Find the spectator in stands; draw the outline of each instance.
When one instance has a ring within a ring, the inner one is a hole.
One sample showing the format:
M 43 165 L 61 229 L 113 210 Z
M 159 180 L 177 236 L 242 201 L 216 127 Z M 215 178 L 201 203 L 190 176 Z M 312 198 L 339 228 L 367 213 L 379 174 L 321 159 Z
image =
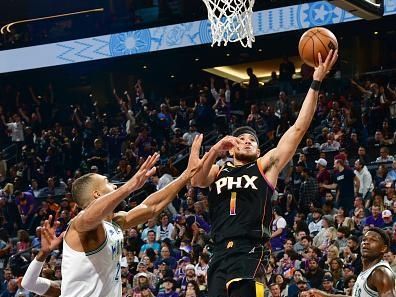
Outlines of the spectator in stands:
M 177 262 L 175 258 L 172 255 L 171 257 L 171 252 L 168 246 L 163 246 L 161 249 L 160 253 L 160 257 L 158 258 L 154 264 L 155 269 L 156 268 L 162 263 L 166 263 L 167 267 L 172 268 L 170 269 L 175 270 L 177 266 Z
M 249 77 L 248 90 L 247 96 L 249 100 L 253 100 L 257 99 L 259 85 L 259 81 L 257 77 L 254 73 L 252 67 L 251 69 L 250 67 L 246 69 L 246 72 Z
M 34 213 L 33 214 L 34 208 L 34 199 L 33 195 L 29 192 L 14 191 L 15 198 L 15 202 L 18 208 L 19 214 L 22 221 L 23 227 L 24 225 L 26 229 L 28 229 Z
M 314 208 L 312 211 L 312 219 L 313 219 L 308 226 L 311 238 L 317 235 L 320 231 L 322 228 L 322 222 L 323 224 L 322 217 L 323 213 L 321 209 L 319 208 Z
M 337 203 L 341 206 L 343 206 L 348 213 L 352 209 L 353 205 L 353 201 L 354 193 L 357 192 L 360 187 L 360 182 L 358 178 L 357 178 L 352 170 L 344 165 L 344 159 L 336 159 L 334 162 L 334 168 L 336 171 L 333 180 L 333 184 L 328 185 L 322 184 L 319 186 L 328 189 L 337 189 Z
M 191 110 L 187 105 L 187 102 L 185 98 L 181 98 L 179 101 L 179 106 L 170 107 L 170 109 L 175 115 L 175 128 L 180 128 L 183 133 L 187 131 L 189 127 L 189 123 Z
M 183 136 L 184 144 L 190 147 L 191 146 L 195 136 L 199 135 L 199 132 L 197 130 L 197 122 L 194 120 L 190 120 L 189 125 L 189 130 L 183 134 Z
M 153 231 L 156 232 L 157 228 L 156 222 L 156 218 L 149 218 L 147 222 L 147 227 L 143 229 L 142 233 L 141 234 L 141 239 L 145 242 L 147 242 L 148 233 L 149 231 Z
M 392 251 L 388 251 L 388 252 L 384 254 L 384 260 L 386 260 L 390 265 L 394 273 L 396 273 L 396 256 Z
M 313 203 L 316 205 L 319 201 L 319 189 L 318 184 L 316 179 L 311 176 L 309 171 L 307 168 L 303 168 L 301 174 L 302 178 L 302 182 L 300 186 L 299 195 L 299 209 L 302 211 L 306 211 L 311 203 Z
M 320 149 L 321 152 L 332 152 L 339 151 L 340 147 L 340 143 L 334 139 L 334 132 L 333 134 L 332 132 L 327 135 L 327 140 L 326 142 L 321 144 Z
M 309 281 L 311 286 L 314 288 L 318 288 L 321 286 L 324 274 L 324 273 L 323 269 L 319 267 L 319 264 L 317 259 L 313 258 L 308 260 L 308 270 L 306 276 L 307 280 Z
M 263 119 L 259 112 L 259 110 L 256 104 L 252 104 L 250 108 L 250 113 L 248 116 L 246 121 L 248 125 L 255 129 L 257 131 L 259 131 L 263 129 Z
M 322 287 L 325 292 L 329 294 L 334 294 L 334 295 L 338 294 L 342 294 L 344 292 L 339 290 L 338 291 L 335 287 L 334 289 L 334 280 L 332 276 L 330 275 L 325 275 L 322 280 Z
M 280 91 L 285 91 L 286 95 L 291 95 L 293 91 L 292 80 L 295 73 L 295 68 L 294 63 L 290 61 L 288 57 L 284 57 L 282 62 L 279 67 L 279 79 Z
M 330 184 L 331 180 L 330 173 L 327 169 L 327 161 L 323 158 L 321 158 L 315 161 L 318 171 L 316 178 L 318 185 L 323 184 L 327 185 Z M 325 188 L 321 187 L 319 190 L 320 198 L 323 200 L 325 197 L 327 192 Z
M 164 241 L 166 238 L 171 239 L 171 235 L 172 233 L 174 228 L 173 224 L 169 221 L 169 217 L 168 214 L 164 213 L 163 212 L 160 216 L 160 220 L 161 224 L 158 226 L 157 227 L 156 234 L 157 238 L 155 239 L 158 241 Z
M 381 214 L 380 207 L 375 205 L 373 205 L 371 209 L 371 215 L 366 218 L 365 223 L 366 226 L 382 228 L 384 226 L 384 222 Z
M 354 172 L 356 176 L 359 180 L 360 187 L 358 192 L 359 196 L 363 197 L 364 200 L 370 200 L 371 198 L 371 192 L 373 189 L 373 184 L 372 177 L 365 164 L 364 160 L 358 158 L 355 162 L 355 170 Z
M 387 180 L 394 182 L 396 179 L 396 161 L 393 161 L 392 164 L 392 169 L 388 171 L 388 173 L 386 177 L 386 181 Z
M 178 280 L 178 284 L 177 285 L 178 291 L 183 293 L 185 292 L 187 287 L 187 283 L 192 281 L 196 281 L 195 267 L 191 264 L 187 264 L 185 268 L 186 275 Z
M 159 254 L 160 250 L 160 245 L 159 243 L 155 241 L 156 236 L 155 231 L 151 230 L 147 232 L 147 243 L 142 246 L 140 250 L 139 257 L 141 258 L 148 248 L 149 249 L 153 249 L 156 254 Z
M 208 105 L 207 101 L 207 97 L 206 95 L 202 93 L 199 97 L 199 101 L 194 108 L 194 119 L 198 129 L 201 132 L 208 132 L 212 129 L 214 120 L 214 112 L 212 108 Z
M 319 143 L 314 143 L 312 138 L 311 137 L 307 137 L 306 141 L 306 145 L 307 146 L 303 147 L 302 152 L 307 155 L 310 155 L 308 154 L 315 156 L 320 153 L 319 152 L 320 147 Z
M 391 236 L 393 233 L 393 227 L 394 225 L 392 213 L 390 210 L 387 209 L 382 211 L 382 218 L 384 222 L 382 229 L 383 229 L 389 232 Z
M 272 232 L 270 241 L 271 245 L 271 246 L 274 252 L 277 252 L 283 249 L 284 244 L 286 240 L 287 232 L 287 225 L 286 221 L 282 216 L 281 209 L 277 206 L 273 208 L 273 213 Z

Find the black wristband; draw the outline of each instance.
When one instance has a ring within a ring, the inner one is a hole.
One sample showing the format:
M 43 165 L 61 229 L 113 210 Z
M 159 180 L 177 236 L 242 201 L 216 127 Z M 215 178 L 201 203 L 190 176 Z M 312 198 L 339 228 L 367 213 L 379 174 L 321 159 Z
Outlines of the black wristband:
M 310 87 L 312 89 L 315 91 L 319 91 L 321 85 L 321 81 L 315 80 L 313 80 Z

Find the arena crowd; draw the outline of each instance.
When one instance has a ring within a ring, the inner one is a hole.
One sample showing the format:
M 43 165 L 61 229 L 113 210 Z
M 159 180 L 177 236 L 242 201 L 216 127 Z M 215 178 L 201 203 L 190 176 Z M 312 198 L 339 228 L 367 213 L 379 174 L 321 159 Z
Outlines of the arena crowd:
M 252 69 L 248 69 L 249 83 L 245 88 L 227 80 L 213 79 L 192 85 L 180 98 L 165 98 L 160 102 L 149 99 L 141 79 L 126 91 L 114 90 L 108 104 L 119 107 L 112 114 L 92 97 L 90 101 L 64 108 L 57 102 L 56 93 L 63 91 L 50 84 L 41 90 L 30 85 L 18 89 L 11 85 L 2 86 L 0 97 L 0 146 L 3 150 L 0 160 L 0 297 L 35 295 L 22 288 L 21 281 L 26 267 L 40 249 L 40 227 L 50 214 L 59 222 L 58 235 L 65 231 L 69 222 L 79 211 L 71 194 L 71 185 L 75 179 L 88 172 L 103 174 L 118 185 L 132 177 L 147 156 L 159 151 L 161 155 L 156 174 L 147 183 L 141 192 L 132 194 L 118 209 L 127 210 L 136 206 L 149 194 L 164 187 L 183 170 L 184 162 L 195 135 L 204 132 L 206 148 L 238 126 L 249 125 L 257 131 L 264 151 L 274 146 L 297 117 L 304 93 L 309 88 L 311 71 L 305 69 L 301 80 L 293 81 L 294 67 L 286 60 L 281 65 L 279 78 L 275 72 L 263 88 L 277 94 L 276 100 L 263 100 L 262 89 Z M 351 289 L 362 268 L 359 246 L 363 231 L 372 226 L 386 230 L 392 240 L 392 249 L 385 256 L 396 274 L 396 133 L 396 91 L 392 78 L 374 75 L 357 80 L 341 79 L 336 74 L 322 86 L 314 121 L 297 154 L 280 175 L 273 199 L 273 216 L 271 244 L 272 253 L 262 266 L 261 277 L 267 285 L 266 295 L 274 297 L 296 297 L 308 288 L 320 288 L 327 292 L 351 295 Z M 207 296 L 206 274 L 212 251 L 210 236 L 211 224 L 208 213 L 208 190 L 187 186 L 159 217 L 151 218 L 146 224 L 132 228 L 124 234 L 124 247 L 121 270 L 124 297 L 150 297 Z M 53 280 L 61 280 L 62 247 L 51 253 L 42 275 Z M 225 155 L 216 162 L 221 166 L 232 159 Z

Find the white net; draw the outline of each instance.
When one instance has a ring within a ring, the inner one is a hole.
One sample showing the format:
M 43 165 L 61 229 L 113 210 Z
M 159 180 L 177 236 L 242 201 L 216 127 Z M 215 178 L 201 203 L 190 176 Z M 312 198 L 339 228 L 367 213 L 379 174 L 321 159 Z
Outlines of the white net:
M 208 18 L 211 24 L 212 40 L 212 46 L 217 43 L 219 47 L 223 41 L 225 46 L 229 42 L 240 42 L 245 47 L 252 47 L 252 43 L 255 39 L 253 32 L 252 20 L 254 0 L 203 0 L 208 10 Z

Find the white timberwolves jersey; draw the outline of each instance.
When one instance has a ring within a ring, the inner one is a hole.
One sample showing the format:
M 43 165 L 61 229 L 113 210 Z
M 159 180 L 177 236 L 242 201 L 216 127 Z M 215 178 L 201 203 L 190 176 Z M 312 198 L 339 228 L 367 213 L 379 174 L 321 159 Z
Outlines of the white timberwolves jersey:
M 61 297 L 120 297 L 122 294 L 120 263 L 123 244 L 123 232 L 119 226 L 109 222 L 104 221 L 103 224 L 106 234 L 106 240 L 100 247 L 93 251 L 87 253 L 75 251 L 63 240 L 62 278 L 61 289 Z
M 382 266 L 387 267 L 390 271 L 394 272 L 393 271 L 387 261 L 381 261 L 380 262 L 368 269 L 360 273 L 353 288 L 353 290 L 352 297 L 375 297 L 379 296 L 379 294 L 368 287 L 367 280 L 368 278 L 374 270 L 378 267 Z

